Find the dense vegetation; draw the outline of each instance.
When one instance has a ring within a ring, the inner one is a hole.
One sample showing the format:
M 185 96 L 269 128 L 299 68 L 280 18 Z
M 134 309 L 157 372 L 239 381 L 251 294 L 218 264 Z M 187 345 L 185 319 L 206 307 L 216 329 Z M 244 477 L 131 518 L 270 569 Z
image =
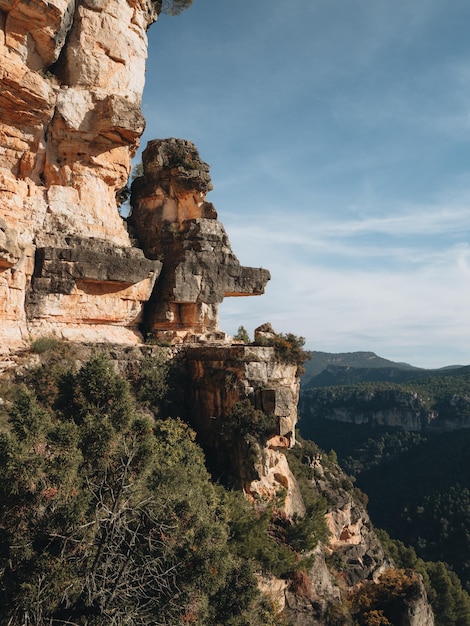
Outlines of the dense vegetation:
M 396 547 L 394 557 L 401 567 L 418 569 L 423 575 L 440 624 L 455 625 L 470 623 L 470 598 L 461 586 L 470 591 L 470 464 L 468 456 L 470 430 L 458 428 L 469 422 L 470 392 L 470 369 L 465 367 L 423 374 L 416 380 L 399 385 L 388 382 L 366 382 L 355 385 L 303 390 L 300 429 L 303 435 L 314 440 L 325 449 L 335 448 L 341 466 L 355 479 L 357 485 L 369 498 L 368 510 L 375 525 L 384 528 L 394 537 L 402 541 L 400 555 L 413 553 L 413 558 L 398 558 Z M 392 409 L 399 415 L 400 411 L 433 414 L 432 429 L 426 427 L 415 433 L 399 428 L 379 426 L 374 419 L 376 412 Z M 358 415 L 371 417 L 368 424 L 341 423 L 328 419 L 332 409 L 346 411 L 353 423 Z M 435 426 L 441 425 L 442 430 L 451 423 L 456 432 L 436 432 Z
M 357 475 L 357 484 L 369 494 L 369 511 L 375 523 L 406 543 L 413 546 L 421 557 L 430 560 L 447 561 L 461 578 L 466 588 L 470 590 L 470 462 L 468 455 L 468 448 L 470 444 L 470 431 L 464 431 L 431 436 L 425 441 L 384 462 Z
M 77 369 L 75 358 L 64 345 L 53 342 L 33 346 L 43 361 L 41 366 L 23 369 L 16 377 L 0 379 L 0 578 L 0 622 L 11 626 L 63 624 L 87 625 L 138 624 L 263 625 L 283 623 L 270 604 L 258 592 L 254 572 L 266 571 L 295 580 L 308 563 L 307 552 L 326 536 L 323 501 L 311 497 L 308 506 L 310 517 L 291 522 L 280 513 L 279 504 L 259 502 L 255 509 L 240 495 L 213 483 L 206 469 L 204 454 L 195 441 L 195 433 L 178 418 L 168 418 L 172 376 L 161 352 L 129 368 L 125 379 L 106 356 L 97 354 Z M 244 423 L 242 404 L 232 417 L 239 425 Z M 264 436 L 265 424 L 260 417 L 258 436 Z
M 299 374 L 303 373 L 305 362 L 310 359 L 310 353 L 304 350 L 305 338 L 291 333 L 284 334 L 280 333 L 272 337 L 257 337 L 254 342 L 254 345 L 273 347 L 276 355 L 279 360 L 285 363 L 297 365 Z
M 329 537 L 324 518 L 328 502 L 310 489 L 315 470 L 309 460 L 321 451 L 315 443 L 306 441 L 289 452 L 289 464 L 297 478 L 307 510 L 307 516 L 290 520 L 282 513 L 283 491 L 278 492 L 278 501 L 249 504 L 241 494 L 213 482 L 207 471 L 205 456 L 188 425 L 176 417 L 180 397 L 175 388 L 165 349 L 152 348 L 142 361 L 129 360 L 123 377 L 108 358 L 100 353 L 87 360 L 76 356 L 67 345 L 47 339 L 32 345 L 41 365 L 20 368 L 16 375 L 0 379 L 0 622 L 14 626 L 58 626 L 65 623 L 76 626 L 133 625 L 267 626 L 284 623 L 274 607 L 258 591 L 255 572 L 271 573 L 288 580 L 291 590 L 301 596 L 308 591 L 306 573 L 312 564 L 311 549 Z M 392 624 L 396 612 L 417 592 L 411 568 L 421 572 L 438 616 L 437 626 L 459 626 L 469 617 L 469 598 L 455 575 L 436 555 L 436 563 L 424 563 L 415 552 L 384 536 L 385 545 L 403 571 L 384 578 L 377 586 L 365 585 L 349 602 L 329 605 L 329 624 L 342 624 L 350 613 L 358 625 Z M 229 442 L 238 437 L 256 454 L 271 432 L 272 420 L 244 401 L 235 406 L 219 436 Z M 451 509 L 458 495 L 450 490 L 446 501 L 443 492 L 436 510 Z M 392 461 L 399 445 L 385 432 L 382 449 L 389 449 Z M 336 469 L 341 488 L 361 493 Z M 323 457 L 326 470 L 335 469 L 335 453 Z M 469 489 L 459 492 L 463 506 L 468 506 Z M 368 465 L 364 456 L 362 470 L 365 476 Z M 403 445 L 413 447 L 417 442 L 410 440 Z M 465 518 L 459 529 L 469 528 Z M 428 513 L 425 505 L 419 515 Z
M 310 360 L 306 365 L 302 383 L 303 389 L 344 385 L 356 385 L 363 382 L 388 382 L 399 384 L 410 382 L 414 383 L 422 379 L 446 378 L 468 373 L 470 368 L 462 366 L 453 366 L 432 370 L 428 370 L 412 366 L 406 363 L 398 363 L 382 358 L 371 352 L 331 353 L 312 351 Z
M 463 589 L 459 579 L 446 563 L 425 561 L 417 557 L 415 550 L 411 547 L 406 547 L 402 541 L 392 540 L 384 530 L 378 532 L 385 550 L 399 568 L 410 568 L 421 575 L 430 601 L 433 607 L 436 617 L 436 626 L 462 626 L 470 623 L 470 595 Z
M 430 375 L 405 383 L 399 384 L 388 382 L 364 382 L 356 384 L 303 389 L 301 403 L 304 420 L 323 418 L 335 418 L 340 412 L 349 417 L 350 421 L 354 420 L 373 423 L 383 419 L 384 411 L 395 411 L 398 417 L 402 413 L 405 427 L 407 419 L 415 424 L 414 428 L 448 428 L 451 423 L 455 429 L 470 424 L 470 368 L 461 368 L 456 370 L 448 370 L 444 373 Z M 306 422 L 303 427 L 310 428 Z
M 401 430 L 339 423 L 321 419 L 316 425 L 315 438 L 321 447 L 328 449 L 334 444 L 339 462 L 352 476 L 355 485 L 367 494 L 369 512 L 375 525 L 385 529 L 400 541 L 392 541 L 385 531 L 380 533 L 383 544 L 398 567 L 416 570 L 423 576 L 426 589 L 436 615 L 436 626 L 461 626 L 470 622 L 469 569 L 470 539 L 468 530 L 470 526 L 470 470 L 467 452 L 470 445 L 470 430 L 438 435 L 411 433 Z M 356 619 L 363 624 L 373 623 L 365 615 Z

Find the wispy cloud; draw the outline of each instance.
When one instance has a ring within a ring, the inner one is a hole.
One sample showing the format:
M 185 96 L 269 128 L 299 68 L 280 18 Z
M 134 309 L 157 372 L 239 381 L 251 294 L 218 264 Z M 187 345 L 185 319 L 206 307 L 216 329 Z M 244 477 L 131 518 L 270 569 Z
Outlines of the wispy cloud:
M 222 305 L 222 327 L 234 333 L 241 323 L 251 328 L 268 319 L 280 330 L 306 335 L 311 348 L 331 350 L 374 349 L 385 356 L 424 365 L 470 362 L 469 291 L 470 258 L 469 237 L 470 180 L 467 144 L 470 131 L 470 54 L 466 29 L 469 15 L 468 0 L 354 0 L 292 0 L 288 7 L 280 0 L 239 0 L 236 10 L 219 0 L 203 0 L 176 19 L 154 25 L 144 109 L 148 127 L 143 141 L 158 136 L 181 136 L 197 142 L 202 158 L 211 164 L 215 189 L 208 199 L 214 202 L 242 264 L 269 267 L 273 277 L 264 297 L 229 300 Z

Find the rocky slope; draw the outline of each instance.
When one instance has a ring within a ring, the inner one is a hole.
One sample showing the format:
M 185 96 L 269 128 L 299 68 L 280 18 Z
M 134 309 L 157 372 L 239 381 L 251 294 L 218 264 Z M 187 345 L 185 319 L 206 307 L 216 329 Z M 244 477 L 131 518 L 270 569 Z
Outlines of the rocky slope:
M 360 494 L 330 456 L 323 453 L 313 444 L 295 441 L 299 379 L 297 366 L 280 359 L 274 347 L 251 345 L 205 345 L 183 344 L 165 348 L 149 345 L 132 346 L 81 343 L 68 345 L 72 354 L 65 357 L 80 366 L 98 351 L 107 353 L 119 372 L 131 377 L 149 357 L 162 356 L 170 361 L 174 370 L 173 383 L 178 413 L 193 425 L 213 473 L 222 470 L 221 478 L 241 487 L 258 512 L 271 505 L 276 516 L 288 525 L 310 515 L 309 502 L 323 500 L 327 533 L 314 548 L 297 552 L 296 576 L 279 577 L 265 572 L 258 575 L 259 589 L 273 601 L 279 612 L 279 622 L 297 626 L 352 626 L 358 610 L 355 595 L 363 592 L 372 596 L 366 585 L 387 590 L 388 603 L 393 605 L 398 616 L 395 626 L 432 626 L 434 619 L 421 579 L 412 573 L 396 570 L 384 551 L 371 523 Z M 11 366 L 4 375 L 28 380 L 28 372 L 44 362 L 43 371 L 56 361 L 24 351 L 11 356 Z M 255 409 L 266 411 L 267 429 L 260 432 L 255 421 L 231 424 L 234 409 L 247 399 Z M 388 581 L 391 575 L 400 576 L 399 583 Z M 257 333 L 266 338 L 266 325 Z M 407 591 L 404 597 L 400 590 L 404 583 Z M 361 619 L 367 619 L 367 612 L 361 611 Z
M 194 425 L 207 454 L 216 464 L 225 459 L 233 477 L 253 502 L 274 501 L 280 491 L 286 492 L 280 512 L 287 520 L 305 516 L 306 504 L 285 452 L 295 445 L 299 375 L 298 364 L 280 357 L 275 348 L 277 335 L 268 327 L 258 329 L 264 345 L 234 345 L 218 326 L 218 306 L 226 296 L 262 295 L 270 275 L 266 270 L 241 266 L 212 205 L 205 200 L 211 186 L 209 170 L 192 143 L 175 139 L 151 141 L 143 156 L 143 174 L 132 186 L 132 213 L 127 224 L 116 210 L 145 123 L 140 110 L 147 50 L 146 31 L 157 18 L 158 3 L 147 0 L 34 0 L 0 0 L 0 109 L 0 347 L 17 368 L 30 338 L 52 335 L 75 342 L 91 342 L 94 350 L 104 343 L 139 347 L 114 348 L 116 362 L 130 359 L 137 364 L 151 348 L 140 345 L 145 332 L 154 341 L 170 343 L 169 353 L 183 374 L 180 390 L 186 416 Z M 316 457 L 315 476 L 308 488 L 327 498 L 331 539 L 319 546 L 302 581 L 262 580 L 259 585 L 277 598 L 295 624 L 332 624 L 332 606 L 345 605 L 346 594 L 366 580 L 377 580 L 390 568 L 364 510 L 341 484 L 342 477 Z M 249 423 L 242 436 L 232 427 L 233 439 L 221 438 L 236 406 L 245 401 L 263 416 L 267 442 L 251 437 Z M 421 586 L 402 625 L 429 626 L 433 618 Z M 326 555 L 337 554 L 341 565 L 334 568 L 326 566 Z M 349 625 L 351 618 L 346 608 L 341 622 Z

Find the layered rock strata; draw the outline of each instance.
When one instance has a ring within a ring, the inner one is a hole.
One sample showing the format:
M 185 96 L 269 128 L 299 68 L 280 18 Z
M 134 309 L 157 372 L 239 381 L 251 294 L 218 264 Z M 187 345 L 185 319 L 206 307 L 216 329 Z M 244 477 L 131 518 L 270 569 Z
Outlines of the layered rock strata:
M 67 243 L 71 236 L 81 236 L 84 250 L 103 250 L 100 239 L 115 247 L 117 258 L 132 246 L 125 224 L 117 212 L 116 193 L 125 186 L 144 123 L 140 108 L 147 51 L 146 30 L 157 17 L 156 3 L 149 0 L 109 0 L 99 3 L 94 0 L 35 0 L 0 0 L 0 207 L 0 278 L 1 314 L 0 345 L 14 348 L 38 328 L 42 332 L 61 332 L 62 325 L 82 326 L 79 335 L 93 339 L 98 333 L 82 323 L 84 318 L 103 325 L 105 339 L 107 326 L 111 324 L 109 340 L 135 341 L 139 314 L 122 312 L 122 308 L 140 309 L 154 287 L 147 274 L 130 289 L 127 278 L 121 290 L 116 288 L 116 281 L 102 280 L 102 290 L 107 292 L 106 302 L 88 289 L 82 292 L 79 283 L 75 283 L 76 296 L 86 300 L 88 312 L 75 315 L 73 306 L 64 303 L 62 286 L 54 293 L 54 279 L 48 282 L 49 293 L 38 295 L 39 279 L 31 285 L 37 250 L 75 248 Z M 35 293 L 26 310 L 27 293 L 32 289 Z M 110 296 L 109 281 L 113 284 L 114 296 Z M 102 315 L 106 308 L 108 320 Z
M 139 341 L 141 325 L 147 332 L 162 332 L 177 340 L 218 333 L 218 306 L 226 295 L 250 295 L 263 293 L 269 274 L 266 270 L 242 267 L 231 250 L 228 238 L 205 194 L 212 188 L 208 166 L 200 159 L 193 144 L 179 140 L 153 141 L 144 153 L 144 178 L 137 180 L 132 220 L 148 260 L 137 248 L 116 208 L 145 124 L 140 110 L 147 52 L 146 30 L 156 18 L 160 4 L 151 0 L 106 0 L 44 1 L 0 0 L 0 111 L 0 276 L 1 316 L 0 343 L 4 349 L 17 347 L 31 335 L 50 333 L 77 340 Z M 149 301 L 144 320 L 144 305 Z
M 206 201 L 206 193 L 212 189 L 208 165 L 201 160 L 194 144 L 186 140 L 167 139 L 150 141 L 143 155 L 143 176 L 136 179 L 132 186 L 132 211 L 129 222 L 141 244 L 147 257 L 164 261 L 162 274 L 153 292 L 146 313 L 146 331 L 161 339 L 186 339 L 191 336 L 218 333 L 218 307 L 224 297 L 258 295 L 263 293 L 270 276 L 268 270 L 241 266 L 231 247 L 223 226 L 217 219 L 217 214 L 212 204 Z
M 133 344 L 140 337 L 138 330 L 143 318 L 142 304 L 148 297 L 159 274 L 162 264 L 158 261 L 151 261 L 145 258 L 140 249 L 113 245 L 101 240 L 74 236 L 67 239 L 67 245 L 63 247 L 44 246 L 36 248 L 34 271 L 26 301 L 26 312 L 29 320 L 28 329 L 36 335 L 43 335 L 51 332 L 76 341 L 81 339 L 101 341 L 105 338 L 110 341 L 115 333 L 118 339 Z

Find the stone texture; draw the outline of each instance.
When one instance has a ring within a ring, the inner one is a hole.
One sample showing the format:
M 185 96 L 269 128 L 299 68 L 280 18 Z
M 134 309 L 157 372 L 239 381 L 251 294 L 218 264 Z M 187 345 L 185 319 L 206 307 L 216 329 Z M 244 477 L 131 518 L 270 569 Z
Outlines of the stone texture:
M 136 341 L 135 328 L 142 309 L 142 301 L 149 298 L 140 279 L 132 289 L 127 283 L 125 293 L 117 293 L 114 280 L 102 279 L 105 300 L 99 292 L 86 294 L 88 313 L 83 315 L 83 293 L 77 309 L 63 300 L 63 293 L 52 291 L 41 294 L 42 303 L 49 301 L 48 307 L 31 306 L 31 298 L 26 296 L 32 281 L 36 248 L 66 250 L 70 236 L 105 240 L 121 249 L 133 247 L 125 223 L 117 211 L 116 194 L 126 184 L 133 155 L 144 127 L 140 106 L 144 80 L 147 51 L 146 29 L 157 17 L 154 3 L 149 0 L 84 0 L 80 2 L 65 0 L 0 0 L 0 197 L 0 272 L 1 314 L 0 343 L 13 349 L 40 325 L 42 332 L 54 331 L 58 317 L 72 327 L 81 325 L 86 319 L 106 320 L 100 332 L 106 332 L 107 324 L 114 340 L 119 338 L 117 327 L 122 326 L 122 339 Z M 39 296 L 39 284 L 33 285 L 34 297 Z M 123 300 L 129 303 L 127 314 L 122 311 Z M 114 284 L 115 297 L 111 295 L 108 283 Z M 103 311 L 94 317 L 93 309 Z M 48 325 L 46 309 L 50 310 Z
M 114 330 L 121 326 L 125 327 L 123 338 L 135 342 L 142 319 L 143 303 L 148 299 L 161 268 L 161 262 L 146 259 L 140 249 L 115 246 L 103 241 L 75 236 L 67 239 L 67 248 L 43 247 L 36 249 L 35 268 L 26 304 L 26 311 L 30 322 L 29 326 L 33 334 L 42 334 L 47 330 L 64 337 L 77 338 L 77 331 L 67 327 L 82 325 L 81 332 L 84 339 L 92 333 L 97 338 L 99 329 L 103 333 L 101 339 L 109 335 L 107 325 L 112 325 Z M 85 333 L 85 325 L 96 326 L 89 329 Z
M 143 176 L 135 180 L 132 186 L 132 213 L 129 221 L 149 258 L 162 258 L 164 265 L 161 280 L 157 283 L 148 308 L 148 331 L 158 336 L 168 337 L 173 330 L 173 337 L 185 338 L 218 331 L 218 306 L 226 296 L 262 295 L 270 275 L 266 269 L 242 267 L 231 248 L 229 240 L 212 204 L 206 202 L 206 193 L 212 189 L 208 165 L 201 160 L 193 143 L 184 140 L 166 139 L 151 141 L 143 154 Z
M 281 487 L 286 494 L 284 509 L 289 516 L 305 514 L 305 507 L 296 481 L 289 467 L 284 451 L 295 444 L 295 428 L 297 421 L 297 405 L 299 390 L 299 374 L 296 365 L 281 362 L 276 355 L 274 348 L 240 344 L 234 345 L 188 346 L 184 351 L 184 355 L 188 384 L 186 401 L 188 417 L 197 429 L 201 442 L 216 466 L 226 466 L 230 475 L 230 480 L 239 485 L 252 500 L 273 500 Z M 237 402 L 248 398 L 255 408 L 264 412 L 272 421 L 272 435 L 258 451 L 258 461 L 254 463 L 248 451 L 249 443 L 243 438 L 235 438 L 228 450 L 219 433 L 224 430 L 224 424 Z
M 0 284 L 2 325 L 0 329 L 0 343 L 13 349 L 38 332 L 85 338 L 99 338 L 134 342 L 142 339 L 140 331 L 163 333 L 163 340 L 191 340 L 207 334 L 212 339 L 225 339 L 218 327 L 218 306 L 225 296 L 262 294 L 270 272 L 240 266 L 213 206 L 205 200 L 205 194 L 212 189 L 208 165 L 201 160 L 194 145 L 182 140 L 155 140 L 144 151 L 144 177 L 134 183 L 136 201 L 132 219 L 147 258 L 154 261 L 142 274 L 142 255 L 117 210 L 118 198 L 128 179 L 131 161 L 146 123 L 140 110 L 147 53 L 146 31 L 162 5 L 151 0 L 0 0 L 0 219 Z M 88 262 L 77 257 L 77 237 L 80 248 L 88 253 Z M 124 263 L 134 264 L 136 276 L 123 268 Z M 163 260 L 165 265 L 159 281 L 154 284 Z M 143 303 L 148 301 L 147 318 L 143 318 Z M 97 251 L 97 247 L 108 245 L 105 253 Z

